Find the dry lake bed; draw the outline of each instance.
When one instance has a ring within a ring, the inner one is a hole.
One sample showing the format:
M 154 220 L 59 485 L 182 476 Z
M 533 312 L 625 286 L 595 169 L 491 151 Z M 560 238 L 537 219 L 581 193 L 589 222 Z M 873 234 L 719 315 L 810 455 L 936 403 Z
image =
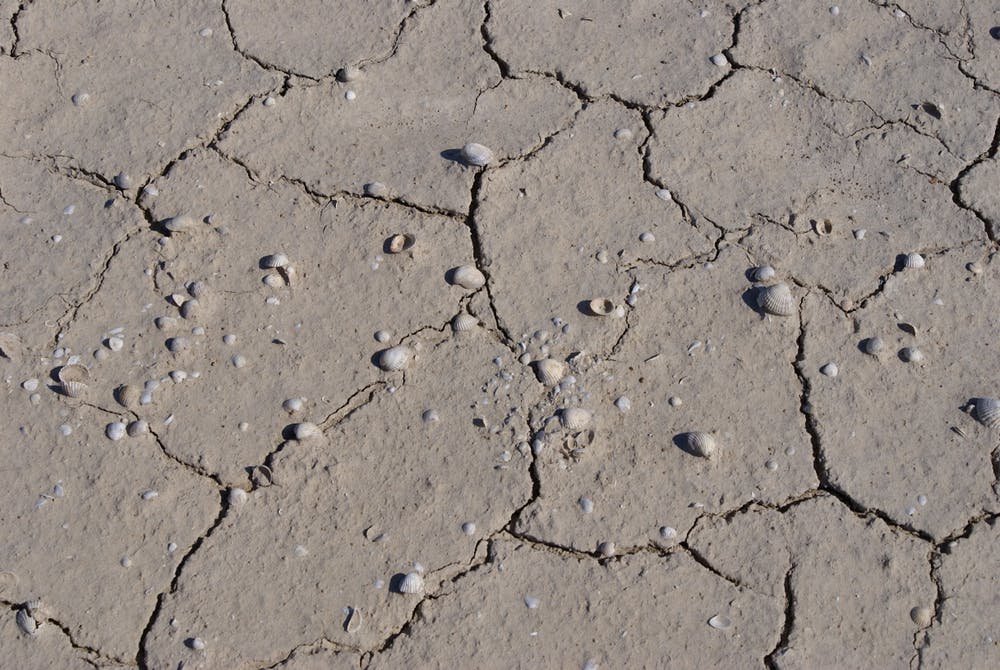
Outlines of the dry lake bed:
M 207 669 L 556 668 L 1000 668 L 1000 10 L 994 0 L 526 1 L 0 0 L 0 666 L 7 668 Z

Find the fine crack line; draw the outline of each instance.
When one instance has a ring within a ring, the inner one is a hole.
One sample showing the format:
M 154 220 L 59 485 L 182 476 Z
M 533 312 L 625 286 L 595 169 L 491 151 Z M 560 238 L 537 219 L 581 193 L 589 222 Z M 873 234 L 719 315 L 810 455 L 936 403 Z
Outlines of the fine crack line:
M 777 670 L 778 666 L 774 658 L 783 654 L 787 649 L 795 623 L 795 595 L 793 589 L 793 576 L 797 565 L 793 563 L 787 572 L 784 579 L 784 591 L 786 604 L 784 614 L 784 620 L 779 638 L 773 650 L 763 659 L 768 670 Z
M 98 663 L 109 664 L 115 664 L 132 666 L 133 664 L 126 660 L 102 652 L 98 649 L 84 644 L 75 640 L 69 626 L 45 612 L 43 607 L 41 612 L 34 612 L 33 617 L 41 630 L 44 624 L 52 624 L 54 628 L 62 632 L 73 649 L 82 652 L 86 655 L 82 660 L 96 667 L 100 667 Z M 28 603 L 17 603 L 0 597 L 0 607 L 6 607 L 13 613 L 28 608 Z

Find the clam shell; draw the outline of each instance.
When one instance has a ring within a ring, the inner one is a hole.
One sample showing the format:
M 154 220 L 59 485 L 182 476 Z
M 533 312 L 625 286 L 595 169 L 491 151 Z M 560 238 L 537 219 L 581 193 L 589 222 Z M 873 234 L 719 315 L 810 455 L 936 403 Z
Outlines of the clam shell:
M 398 345 L 381 351 L 378 356 L 378 365 L 382 370 L 389 371 L 395 371 L 404 370 L 408 365 L 412 356 L 412 352 L 410 348 L 404 345 Z
M 904 255 L 902 266 L 907 269 L 917 269 L 925 267 L 925 258 L 919 253 L 912 252 Z
M 115 441 L 121 440 L 126 434 L 126 425 L 122 422 L 111 422 L 106 427 L 105 434 L 110 440 Z
M 388 196 L 389 190 L 386 185 L 377 181 L 370 182 L 363 185 L 363 191 L 366 196 L 381 198 Z
M 829 219 L 819 220 L 813 221 L 813 228 L 817 235 L 822 236 L 829 235 L 833 230 L 833 222 Z
M 274 484 L 274 476 L 270 468 L 265 465 L 260 465 L 251 467 L 250 476 L 250 481 L 255 488 L 259 488 L 268 487 Z
M 182 214 L 170 218 L 165 221 L 164 226 L 166 230 L 172 233 L 176 233 L 188 231 L 196 226 L 196 222 L 194 218 L 186 214 Z
M 788 285 L 783 282 L 760 288 L 757 297 L 757 302 L 759 307 L 764 313 L 779 316 L 790 316 L 796 313 L 797 309 L 797 305 L 795 300 Z
M 184 301 L 179 310 L 181 316 L 186 319 L 190 319 L 195 317 L 199 311 L 200 303 L 198 299 L 195 298 L 191 298 Z
M 0 333 L 0 356 L 13 360 L 19 357 L 22 349 L 20 339 L 16 334 L 8 332 Z
M 860 345 L 863 352 L 869 355 L 875 356 L 883 349 L 884 345 L 882 339 L 876 336 L 863 339 Z
M 461 150 L 461 155 L 463 159 L 467 163 L 474 166 L 485 166 L 494 160 L 494 154 L 490 149 L 483 145 L 476 143 L 466 143 Z
M 905 347 L 900 350 L 899 355 L 902 360 L 906 362 L 918 363 L 924 360 L 924 354 L 918 349 L 914 347 Z
M 715 439 L 710 433 L 693 431 L 684 433 L 680 436 L 680 441 L 689 453 L 704 458 L 712 459 L 716 451 L 717 447 Z
M 974 399 L 975 418 L 989 428 L 994 429 L 1000 426 L 1000 401 L 993 398 L 986 397 Z
M 76 398 L 81 396 L 85 391 L 87 387 L 85 383 L 77 381 L 65 381 L 60 384 L 60 390 L 65 396 Z
M 410 249 L 415 245 L 415 236 L 404 233 L 400 233 L 392 236 L 386 241 L 386 252 L 393 254 L 397 254 Z
M 928 628 L 932 622 L 934 613 L 933 609 L 927 606 L 918 606 L 910 609 L 910 614 L 911 620 L 921 628 Z
M 480 288 L 485 285 L 486 279 L 482 272 L 475 267 L 470 265 L 463 265 L 452 269 L 449 273 L 449 277 L 448 281 L 453 285 L 457 285 L 470 290 L 475 290 Z
M 309 422 L 302 422 L 291 425 L 291 433 L 294 439 L 300 441 L 308 439 L 319 435 L 321 432 L 319 428 L 316 424 Z
M 127 426 L 126 431 L 129 436 L 135 438 L 149 433 L 149 427 L 147 421 L 140 419 L 130 422 Z
M 289 263 L 288 257 L 283 253 L 277 253 L 265 256 L 260 261 L 260 267 L 264 269 L 281 268 L 286 267 Z
M 61 383 L 74 382 L 79 382 L 86 383 L 90 377 L 89 369 L 82 365 L 78 364 L 69 364 L 61 367 L 57 373 L 57 377 Z
M 424 578 L 418 573 L 412 572 L 405 575 L 399 586 L 399 592 L 405 594 L 419 594 L 423 592 L 424 588 Z
M 589 426 L 592 421 L 593 417 L 592 413 L 588 410 L 580 408 L 565 408 L 560 411 L 560 420 L 563 427 L 570 431 L 579 431 L 584 429 Z
M 775 278 L 776 273 L 773 267 L 769 265 L 766 265 L 755 268 L 752 272 L 752 277 L 755 282 L 765 282 Z
M 248 498 L 248 494 L 246 490 L 238 487 L 230 488 L 228 495 L 228 503 L 232 506 L 238 506 L 247 502 Z
M 453 318 L 451 324 L 453 331 L 457 333 L 470 331 L 476 328 L 480 323 L 478 319 L 470 314 L 466 313 L 460 313 Z
M 114 394 L 116 401 L 122 406 L 128 409 L 134 409 L 140 405 L 140 400 L 143 392 L 137 387 L 127 384 L 123 384 L 116 388 Z
M 611 300 L 607 298 L 594 298 L 587 303 L 587 310 L 590 315 L 595 316 L 605 316 L 614 312 L 615 306 Z
M 533 363 L 534 371 L 537 379 L 546 386 L 553 386 L 559 383 L 565 375 L 566 366 L 563 362 L 553 359 L 542 359 Z
M 25 607 L 17 611 L 16 616 L 16 624 L 23 634 L 28 636 L 35 637 L 38 633 L 38 625 L 36 621 L 31 615 Z

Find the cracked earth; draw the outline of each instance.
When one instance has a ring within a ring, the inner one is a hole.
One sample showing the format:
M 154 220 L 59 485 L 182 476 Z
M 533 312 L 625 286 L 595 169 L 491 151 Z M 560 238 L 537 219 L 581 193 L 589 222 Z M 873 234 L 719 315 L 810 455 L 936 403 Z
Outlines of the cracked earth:
M 995 336 L 1000 305 L 1000 13 L 990 0 L 605 2 L 495 0 L 212 2 L 0 0 L 0 258 L 2 550 L 0 554 L 0 643 L 6 668 L 360 668 L 437 667 L 1000 668 L 1000 424 L 989 417 L 1000 361 Z M 492 159 L 478 166 L 461 149 L 470 141 L 489 147 Z M 792 297 L 770 308 L 774 285 Z

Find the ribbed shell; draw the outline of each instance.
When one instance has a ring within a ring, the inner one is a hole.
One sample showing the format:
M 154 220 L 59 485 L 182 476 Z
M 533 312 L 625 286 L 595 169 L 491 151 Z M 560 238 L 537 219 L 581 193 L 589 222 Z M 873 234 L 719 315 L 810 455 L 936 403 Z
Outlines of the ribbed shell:
M 21 609 L 17 611 L 16 618 L 16 624 L 23 634 L 30 636 L 36 636 L 38 633 L 36 621 L 26 609 Z
M 378 358 L 378 364 L 381 369 L 387 371 L 396 371 L 405 369 L 408 365 L 412 356 L 411 350 L 407 347 L 403 345 L 398 345 L 381 351 Z
M 89 381 L 90 375 L 88 368 L 79 364 L 70 364 L 61 367 L 57 376 L 60 382 L 64 383 L 71 382 L 80 382 L 85 383 Z
M 316 424 L 309 422 L 302 422 L 291 425 L 291 433 L 295 440 L 302 441 L 316 436 L 320 434 L 320 429 Z
M 533 363 L 535 373 L 538 380 L 546 386 L 553 386 L 559 383 L 565 375 L 565 364 L 558 360 L 548 359 L 542 359 Z
M 463 265 L 453 269 L 450 274 L 450 282 L 455 285 L 471 290 L 475 290 L 481 288 L 485 283 L 486 279 L 482 272 L 475 267 L 470 265 Z
M 907 269 L 917 269 L 925 267 L 925 260 L 923 256 L 918 253 L 913 252 L 905 255 L 903 263 L 903 267 Z
M 876 336 L 867 338 L 861 342 L 861 347 L 864 353 L 875 356 L 883 349 L 884 344 L 881 338 Z
M 758 294 L 757 299 L 758 305 L 762 311 L 768 314 L 779 316 L 790 316 L 796 313 L 796 302 L 788 285 L 783 282 L 760 288 Z
M 462 332 L 466 332 L 475 329 L 480 323 L 478 319 L 470 314 L 466 313 L 460 313 L 453 318 L 451 324 L 453 331 L 457 333 Z
M 712 458 L 715 454 L 717 445 L 715 439 L 710 433 L 694 431 L 682 434 L 681 439 L 688 451 L 694 455 L 705 458 Z
M 565 408 L 560 411 L 560 420 L 564 428 L 570 431 L 577 431 L 582 430 L 589 426 L 592 420 L 593 416 L 591 412 L 585 409 L 579 408 Z
M 140 404 L 142 393 L 141 389 L 131 385 L 125 384 L 119 386 L 115 391 L 115 399 L 120 405 L 128 409 L 136 409 Z
M 989 428 L 994 429 L 1000 427 L 1000 401 L 993 398 L 977 398 L 975 401 L 975 418 Z
M 171 218 L 166 221 L 164 225 L 165 229 L 171 233 L 184 232 L 193 228 L 196 224 L 194 218 L 186 214 L 182 214 Z
M 490 149 L 483 145 L 476 143 L 468 143 L 462 147 L 461 152 L 462 157 L 468 164 L 476 166 L 485 166 L 494 160 L 494 154 Z
M 85 383 L 77 381 L 65 381 L 60 384 L 60 389 L 63 394 L 69 397 L 74 397 L 72 398 L 80 397 L 86 390 L 87 386 Z
M 274 268 L 281 268 L 286 267 L 289 263 L 288 257 L 282 253 L 268 255 L 262 258 L 260 262 L 261 267 L 265 269 Z
M 405 575 L 399 586 L 399 592 L 406 594 L 419 594 L 423 592 L 424 588 L 424 582 L 423 577 L 418 573 L 412 572 Z
M 147 434 L 149 431 L 149 427 L 147 421 L 141 419 L 130 422 L 127 426 L 126 429 L 127 434 L 131 437 L 138 437 Z

